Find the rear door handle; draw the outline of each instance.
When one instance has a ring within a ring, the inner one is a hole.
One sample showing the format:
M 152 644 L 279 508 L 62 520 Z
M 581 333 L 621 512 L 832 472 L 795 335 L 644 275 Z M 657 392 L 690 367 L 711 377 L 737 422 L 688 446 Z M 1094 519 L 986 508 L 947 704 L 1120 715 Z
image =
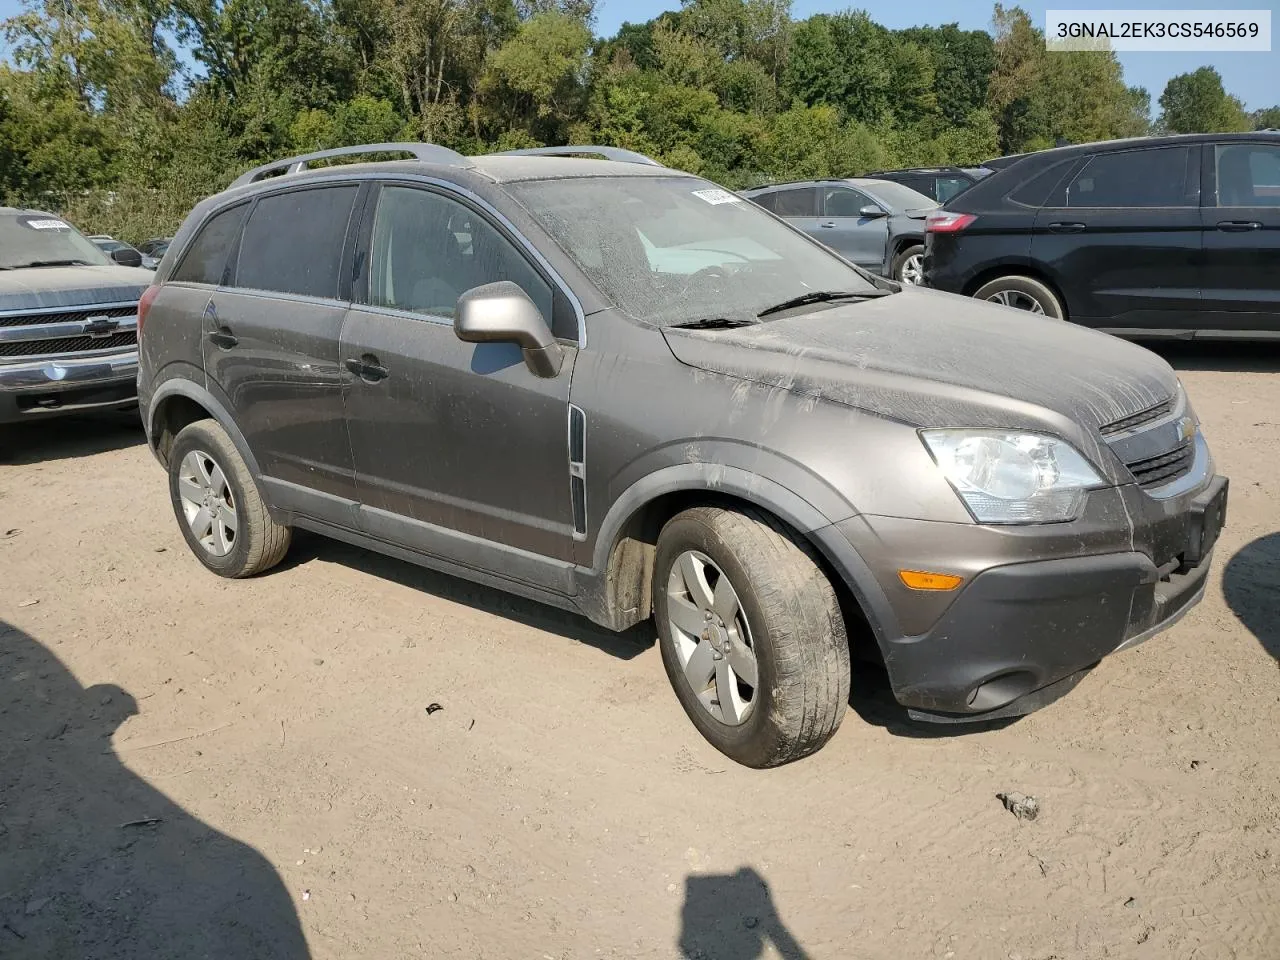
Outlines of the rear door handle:
M 228 350 L 234 347 L 238 344 L 238 338 L 233 335 L 227 327 L 221 327 L 208 334 L 208 339 L 221 349 Z
M 1049 231 L 1055 233 L 1077 233 L 1082 232 L 1086 229 L 1086 224 L 1079 222 L 1055 222 L 1048 224 Z
M 824 221 L 819 223 L 819 227 L 824 228 L 832 228 L 836 227 L 836 223 L 833 221 Z
M 379 364 L 376 356 L 367 354 L 360 358 L 348 358 L 343 363 L 349 371 L 366 382 L 372 383 L 380 381 L 389 376 L 389 371 Z
M 1221 221 L 1217 223 L 1217 230 L 1225 232 L 1244 232 L 1262 229 L 1262 223 L 1257 221 Z

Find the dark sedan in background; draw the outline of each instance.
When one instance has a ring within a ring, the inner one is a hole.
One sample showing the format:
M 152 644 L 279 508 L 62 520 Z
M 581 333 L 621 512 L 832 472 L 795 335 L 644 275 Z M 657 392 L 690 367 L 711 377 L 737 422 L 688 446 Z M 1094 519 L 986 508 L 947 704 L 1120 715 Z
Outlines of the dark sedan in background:
M 1262 131 L 1253 133 L 1165 136 L 1069 146 L 1014 158 L 928 216 L 924 271 L 926 284 L 941 290 L 978 297 L 1134 338 L 1280 338 L 1280 133 Z
M 786 182 L 743 191 L 742 195 L 784 219 L 854 263 L 873 272 L 909 284 L 921 283 L 925 215 L 938 206 L 934 200 L 896 182 L 863 178 Z

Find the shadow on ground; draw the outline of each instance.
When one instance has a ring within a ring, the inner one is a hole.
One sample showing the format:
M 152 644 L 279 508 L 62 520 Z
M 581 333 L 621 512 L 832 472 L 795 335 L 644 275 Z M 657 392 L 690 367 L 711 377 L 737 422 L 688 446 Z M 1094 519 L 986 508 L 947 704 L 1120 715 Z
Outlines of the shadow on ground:
M 808 956 L 778 915 L 767 883 L 756 870 L 745 867 L 732 874 L 687 876 L 681 930 L 678 945 L 682 956 L 688 960 L 756 960 L 763 957 L 769 945 L 784 960 L 807 960 Z
M 84 688 L 49 650 L 26 634 L 0 620 L 0 870 L 0 955 L 9 960 L 92 957 L 96 960 L 133 960 L 137 958 L 264 958 L 304 960 L 310 956 L 292 902 L 274 868 L 259 853 L 198 820 L 126 768 L 112 749 L 110 735 L 138 710 L 133 696 L 118 687 L 104 684 Z
M 24 465 L 75 458 L 114 451 L 143 443 L 145 438 L 137 410 L 123 412 L 80 416 L 53 417 L 37 422 L 0 426 L 0 465 Z
M 1228 562 L 1223 575 L 1223 588 L 1226 601 L 1241 623 L 1252 632 L 1264 649 L 1276 660 L 1280 662 L 1280 531 L 1256 539 L 1242 547 Z
M 537 629 L 553 633 L 591 646 L 620 659 L 632 659 L 654 644 L 656 639 L 652 621 L 647 620 L 622 633 L 615 633 L 598 626 L 582 616 L 449 575 L 303 531 L 296 531 L 293 544 L 281 570 L 316 560 L 340 564 L 389 581 Z
M 1161 355 L 1175 369 L 1182 371 L 1264 372 L 1280 372 L 1280 344 L 1273 342 L 1258 342 L 1242 343 L 1202 340 L 1198 341 L 1148 341 L 1141 344 Z

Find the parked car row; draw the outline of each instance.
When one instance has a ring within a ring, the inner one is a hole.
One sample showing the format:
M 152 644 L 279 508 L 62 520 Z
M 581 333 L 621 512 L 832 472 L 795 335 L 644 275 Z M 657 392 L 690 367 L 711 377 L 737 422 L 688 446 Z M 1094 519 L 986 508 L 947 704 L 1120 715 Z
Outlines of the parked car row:
M 880 186 L 824 181 L 764 192 L 777 214 L 704 180 L 611 148 L 573 147 L 474 158 L 425 144 L 375 145 L 282 159 L 251 172 L 191 212 L 138 306 L 140 404 L 148 441 L 167 473 L 174 518 L 194 555 L 225 578 L 261 574 L 285 557 L 294 528 L 307 529 L 571 610 L 615 631 L 653 617 L 668 678 L 694 726 L 723 753 L 753 767 L 779 764 L 818 750 L 837 729 L 849 701 L 851 644 L 879 652 L 895 696 L 918 718 L 946 722 L 1007 717 L 1038 708 L 1071 689 L 1102 657 L 1159 633 L 1200 601 L 1228 497 L 1187 396 L 1168 364 L 1142 348 L 1083 328 L 874 276 L 781 220 L 794 200 L 821 237 L 820 218 L 876 221 L 879 244 L 918 221 Z M 404 152 L 414 160 L 307 167 L 364 153 Z

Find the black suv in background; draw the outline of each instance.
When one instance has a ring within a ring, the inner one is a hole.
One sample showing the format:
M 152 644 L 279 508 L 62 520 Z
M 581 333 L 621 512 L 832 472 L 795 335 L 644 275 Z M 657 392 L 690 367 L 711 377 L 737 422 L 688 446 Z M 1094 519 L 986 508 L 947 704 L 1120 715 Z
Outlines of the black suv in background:
M 973 186 L 927 218 L 925 284 L 941 290 L 974 296 L 1131 337 L 1182 337 L 1270 338 L 1280 336 L 1280 133 L 1258 132 L 1249 134 L 1184 135 L 1083 144 L 1026 155 Z
M 866 173 L 865 177 L 899 183 L 940 203 L 944 203 L 964 191 L 993 171 L 985 166 L 967 168 L 952 167 L 932 168 L 914 168 Z

